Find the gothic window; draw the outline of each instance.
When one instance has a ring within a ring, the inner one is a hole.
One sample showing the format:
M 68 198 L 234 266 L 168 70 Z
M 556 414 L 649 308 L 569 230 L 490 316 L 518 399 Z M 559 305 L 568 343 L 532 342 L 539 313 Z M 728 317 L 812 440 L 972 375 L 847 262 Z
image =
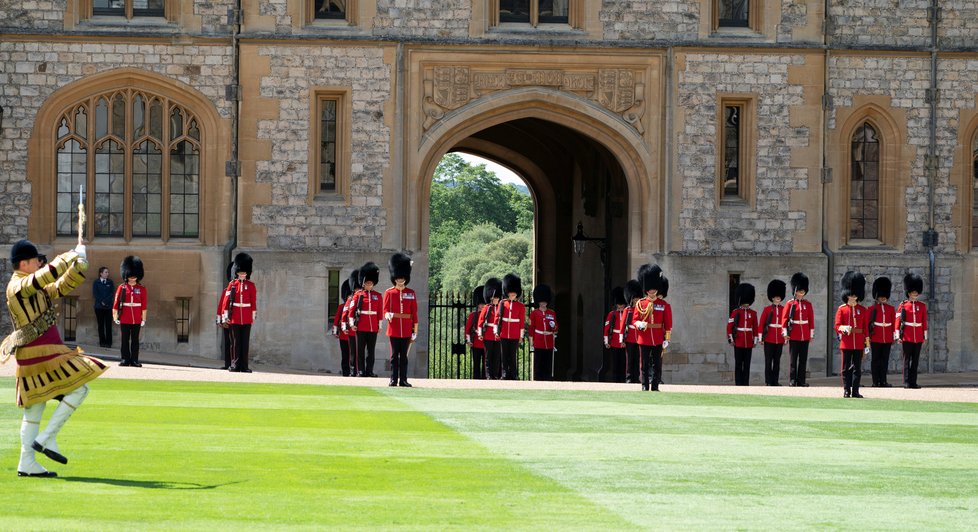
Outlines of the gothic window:
M 313 0 L 314 7 L 313 16 L 314 19 L 337 19 L 342 20 L 347 18 L 347 5 L 348 0 Z
M 91 0 L 92 10 L 93 15 L 112 16 L 124 17 L 130 19 L 137 17 L 165 17 L 165 0 Z
M 881 239 L 880 224 L 880 144 L 878 132 L 869 122 L 864 122 L 854 133 L 851 143 L 851 167 L 849 211 L 849 239 Z
M 352 112 L 348 90 L 314 90 L 316 108 L 312 111 L 310 158 L 311 169 L 309 178 L 310 199 L 318 195 L 325 197 L 342 197 L 348 188 L 350 141 L 350 128 Z
M 971 150 L 972 162 L 971 160 L 972 180 L 972 241 L 971 246 L 978 249 L 978 133 L 976 133 L 972 143 Z
M 131 89 L 97 95 L 75 105 L 62 114 L 58 122 L 56 156 L 57 188 L 56 229 L 58 235 L 73 235 L 77 230 L 77 209 L 81 185 L 85 185 L 85 208 L 88 214 L 86 233 L 92 238 L 116 237 L 128 240 L 134 237 L 173 238 L 195 238 L 199 236 L 199 206 L 201 163 L 201 133 L 197 118 L 183 107 L 161 96 Z
M 518 23 L 529 24 L 535 27 L 541 24 L 570 24 L 572 4 L 578 3 L 582 0 L 496 0 L 496 6 L 498 23 Z
M 719 97 L 717 139 L 717 183 L 720 201 L 736 203 L 750 200 L 750 192 L 753 188 L 751 174 L 753 153 L 752 114 L 752 99 L 748 97 L 731 97 Z
M 750 27 L 750 4 L 749 0 L 717 0 L 718 27 Z

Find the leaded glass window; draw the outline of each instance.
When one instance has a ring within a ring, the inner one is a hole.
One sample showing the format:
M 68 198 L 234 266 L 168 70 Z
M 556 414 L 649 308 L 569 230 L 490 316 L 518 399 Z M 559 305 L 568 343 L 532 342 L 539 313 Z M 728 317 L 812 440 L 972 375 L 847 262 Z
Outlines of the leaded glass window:
M 749 27 L 749 0 L 717 0 L 718 18 L 718 23 L 720 27 Z
M 877 131 L 870 123 L 864 122 L 856 131 L 852 137 L 851 148 L 850 210 L 849 239 L 880 239 L 879 213 L 880 195 L 880 143 Z

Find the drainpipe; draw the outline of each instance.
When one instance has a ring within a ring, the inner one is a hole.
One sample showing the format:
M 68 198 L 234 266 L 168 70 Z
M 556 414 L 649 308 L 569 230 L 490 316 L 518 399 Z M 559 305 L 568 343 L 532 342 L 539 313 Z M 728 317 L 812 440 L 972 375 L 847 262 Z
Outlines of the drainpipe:
M 225 176 L 230 178 L 231 201 L 230 212 L 230 236 L 223 248 L 223 254 L 225 261 L 219 273 L 221 280 L 218 285 L 222 286 L 228 281 L 225 277 L 228 265 L 232 262 L 232 252 L 237 246 L 238 200 L 238 190 L 240 170 L 239 151 L 239 121 L 241 100 L 240 75 L 240 39 L 242 16 L 242 0 L 236 0 L 235 7 L 228 9 L 228 17 L 232 32 L 232 61 L 231 84 L 226 87 L 226 99 L 231 100 L 231 148 L 230 159 L 225 163 Z
M 830 69 L 829 64 L 830 59 L 829 42 L 829 19 L 830 0 L 825 0 L 824 4 L 823 25 L 823 78 L 824 88 L 822 104 L 823 110 L 821 127 L 822 131 L 821 144 L 821 203 L 820 207 L 822 236 L 822 252 L 827 256 L 826 293 L 826 302 L 825 306 L 826 320 L 825 332 L 826 338 L 826 362 L 825 373 L 827 377 L 833 376 L 833 342 L 834 338 L 833 329 L 834 316 L 833 312 L 834 304 L 834 280 L 835 256 L 827 241 L 828 225 L 826 212 L 828 183 L 832 182 L 832 171 L 828 164 L 827 155 L 827 147 L 829 114 L 833 108 L 832 98 L 828 89 Z
M 937 76 L 938 48 L 938 24 L 940 17 L 940 8 L 937 0 L 932 0 L 928 11 L 931 34 L 930 57 L 930 87 L 927 92 L 926 98 L 929 104 L 930 114 L 928 155 L 925 160 L 925 167 L 928 185 L 928 228 L 924 235 L 923 240 L 924 245 L 927 249 L 929 270 L 928 304 L 928 323 L 932 322 L 934 307 L 937 302 L 936 293 L 936 260 L 935 249 L 938 243 L 938 235 L 935 229 L 935 188 L 938 175 L 937 134 L 937 124 L 938 82 Z M 932 344 L 928 344 L 927 355 L 927 373 L 933 373 L 933 353 Z

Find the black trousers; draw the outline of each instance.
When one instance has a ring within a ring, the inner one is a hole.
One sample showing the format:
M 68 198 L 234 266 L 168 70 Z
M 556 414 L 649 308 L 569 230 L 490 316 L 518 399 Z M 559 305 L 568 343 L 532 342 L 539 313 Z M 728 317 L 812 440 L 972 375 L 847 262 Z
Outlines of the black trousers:
M 230 328 L 229 326 L 222 329 L 222 352 L 224 359 L 224 369 L 229 369 L 232 364 L 232 337 Z
M 887 383 L 887 373 L 892 344 L 888 343 L 879 343 L 873 342 L 870 344 L 871 350 L 871 373 L 874 386 L 879 386 Z
M 656 346 L 638 345 L 641 359 L 640 367 L 641 377 L 641 382 L 643 387 L 648 386 L 653 390 L 658 390 L 659 383 L 661 382 L 662 362 L 662 353 L 663 349 L 661 345 Z
M 765 367 L 765 384 L 773 386 L 778 385 L 780 370 L 780 363 L 783 351 L 784 344 L 764 343 Z
M 487 378 L 498 380 L 501 376 L 501 355 L 500 346 L 498 341 L 494 341 L 484 340 L 486 359 L 486 368 Z
M 97 322 L 97 329 L 99 337 L 99 343 L 100 347 L 111 348 L 112 342 L 112 313 L 111 309 L 95 309 L 95 311 Z
M 140 324 L 121 324 L 121 358 L 123 363 L 138 363 L 139 351 L 139 340 L 141 328 Z
M 517 359 L 517 354 L 520 340 L 516 339 L 501 339 L 499 343 L 502 355 L 503 371 L 503 379 L 510 380 L 518 380 Z
M 360 376 L 369 376 L 373 374 L 373 370 L 375 359 L 375 348 L 378 332 L 368 332 L 356 331 L 357 342 L 357 364 Z
M 808 350 L 810 342 L 806 341 L 801 341 L 789 340 L 789 352 L 790 356 L 789 379 L 797 385 L 804 385 L 806 381 Z
M 362 367 L 358 359 L 357 337 L 355 333 L 349 333 L 347 340 L 349 353 L 348 354 L 349 360 L 350 374 L 354 376 L 360 375 L 362 372 Z
M 244 371 L 249 369 L 249 360 L 250 334 L 251 324 L 232 324 L 230 328 L 232 340 L 231 367 L 231 371 Z
M 735 364 L 735 384 L 738 386 L 748 386 L 749 384 L 750 365 L 752 356 L 752 348 L 736 347 L 734 348 Z
M 485 360 L 486 356 L 486 352 L 485 348 L 481 348 L 471 347 L 472 369 L 472 378 L 483 380 L 486 378 L 486 364 Z
M 411 341 L 410 337 L 403 338 L 389 337 L 391 349 L 390 364 L 391 362 L 391 381 L 403 383 L 407 382 L 408 355 L 408 351 Z
M 553 380 L 553 363 L 554 349 L 536 349 L 535 347 L 533 357 L 533 379 L 537 381 L 548 381 Z
M 634 383 L 639 381 L 640 363 L 640 352 L 639 345 L 634 343 L 626 343 L 626 355 L 625 378 L 625 382 Z
M 917 382 L 919 359 L 923 343 L 917 343 L 903 342 L 903 377 L 905 386 L 917 386 Z
M 339 339 L 339 341 L 341 352 L 341 371 L 343 376 L 349 376 L 351 368 L 350 352 L 350 348 L 349 341 L 345 339 Z
M 842 350 L 842 373 L 843 385 L 846 392 L 858 393 L 859 389 L 862 371 L 862 350 L 857 349 L 855 350 Z

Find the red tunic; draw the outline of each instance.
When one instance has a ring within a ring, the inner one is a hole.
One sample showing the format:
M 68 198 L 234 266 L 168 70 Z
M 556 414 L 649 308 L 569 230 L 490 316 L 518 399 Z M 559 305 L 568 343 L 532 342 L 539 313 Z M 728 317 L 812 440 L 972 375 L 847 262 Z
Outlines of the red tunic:
M 525 329 L 526 317 L 526 313 L 524 304 L 518 301 L 514 301 L 504 300 L 500 305 L 501 311 L 501 315 L 496 318 L 499 325 L 499 337 L 503 339 L 522 339 Z
M 613 310 L 608 313 L 604 324 L 603 335 L 605 343 L 612 348 L 624 348 L 624 329 L 621 327 L 624 320 L 624 311 Z
M 467 317 L 465 327 L 465 334 L 466 342 L 472 345 L 472 347 L 479 349 L 484 349 L 484 341 L 478 333 L 477 328 L 479 320 L 479 312 L 472 312 Z
M 835 317 L 834 328 L 840 339 L 840 349 L 845 350 L 861 350 L 865 348 L 866 344 L 868 329 L 868 313 L 864 307 L 858 304 L 853 306 L 845 304 L 839 306 Z M 847 326 L 851 328 L 849 333 L 844 333 L 839 327 Z
M 548 309 L 546 310 L 536 309 L 530 313 L 530 320 L 529 329 L 533 347 L 535 349 L 554 349 L 555 336 L 558 330 L 555 311 Z
M 351 328 L 355 328 L 357 332 L 378 332 L 382 310 L 382 297 L 380 293 L 373 290 L 360 290 L 354 298 L 349 311 L 349 319 Z
M 481 336 L 484 341 L 498 341 L 499 337 L 497 333 L 495 323 L 496 307 L 495 305 L 487 304 L 482 310 L 479 315 L 477 325 L 477 333 Z
M 120 283 L 116 290 L 113 306 L 113 308 L 117 309 L 119 321 L 123 324 L 140 324 L 142 321 L 142 312 L 147 309 L 147 295 L 146 288 L 138 283 L 132 286 L 127 283 Z
M 391 315 L 387 327 L 387 336 L 397 338 L 410 338 L 415 331 L 418 322 L 417 299 L 415 291 L 409 288 L 399 290 L 394 286 L 385 291 L 383 298 L 383 308 L 385 316 Z
M 343 312 L 346 305 L 346 301 L 339 303 L 334 317 L 333 326 L 333 333 L 340 341 L 344 341 L 348 339 L 348 334 L 345 327 L 343 325 Z
M 257 312 L 257 294 L 255 284 L 249 280 L 242 280 L 236 279 L 231 281 L 225 291 L 224 300 L 224 312 L 228 322 L 237 325 L 245 325 L 254 323 L 253 313 Z
M 895 330 L 895 310 L 892 305 L 876 303 L 867 309 L 868 315 L 868 322 L 870 341 L 874 343 L 892 344 L 893 340 L 893 334 Z
M 727 325 L 727 337 L 732 340 L 734 346 L 740 348 L 754 348 L 756 338 L 759 333 L 758 328 L 757 315 L 755 311 L 748 308 L 738 307 L 732 312 Z
M 350 339 L 353 335 L 350 330 L 350 312 L 354 300 L 356 296 L 361 290 L 357 290 L 348 297 L 342 306 L 342 314 L 340 320 L 340 329 L 345 332 L 347 339 Z
M 916 301 L 904 300 L 896 310 L 896 319 L 895 324 L 896 330 L 903 342 L 916 343 L 923 343 L 925 340 L 925 334 L 927 330 L 927 313 L 926 306 L 923 302 Z
M 635 328 L 636 343 L 641 345 L 660 346 L 665 340 L 665 335 L 672 329 L 672 319 L 671 306 L 665 301 L 661 299 L 650 300 L 646 297 L 636 303 L 632 316 L 632 324 Z M 646 328 L 642 331 L 636 324 L 642 321 L 646 321 Z
M 763 309 L 759 322 L 759 332 L 762 336 L 762 342 L 767 343 L 782 345 L 787 342 L 782 335 L 782 316 L 783 306 L 771 304 Z M 765 327 L 767 330 L 765 334 Z
M 622 344 L 633 344 L 637 343 L 636 336 L 636 331 L 632 323 L 633 307 L 627 306 L 621 312 L 621 322 L 625 328 L 622 334 Z
M 811 341 L 814 334 L 814 312 L 812 303 L 806 300 L 792 299 L 785 306 L 781 322 L 783 329 L 788 331 L 788 339 L 796 341 Z

